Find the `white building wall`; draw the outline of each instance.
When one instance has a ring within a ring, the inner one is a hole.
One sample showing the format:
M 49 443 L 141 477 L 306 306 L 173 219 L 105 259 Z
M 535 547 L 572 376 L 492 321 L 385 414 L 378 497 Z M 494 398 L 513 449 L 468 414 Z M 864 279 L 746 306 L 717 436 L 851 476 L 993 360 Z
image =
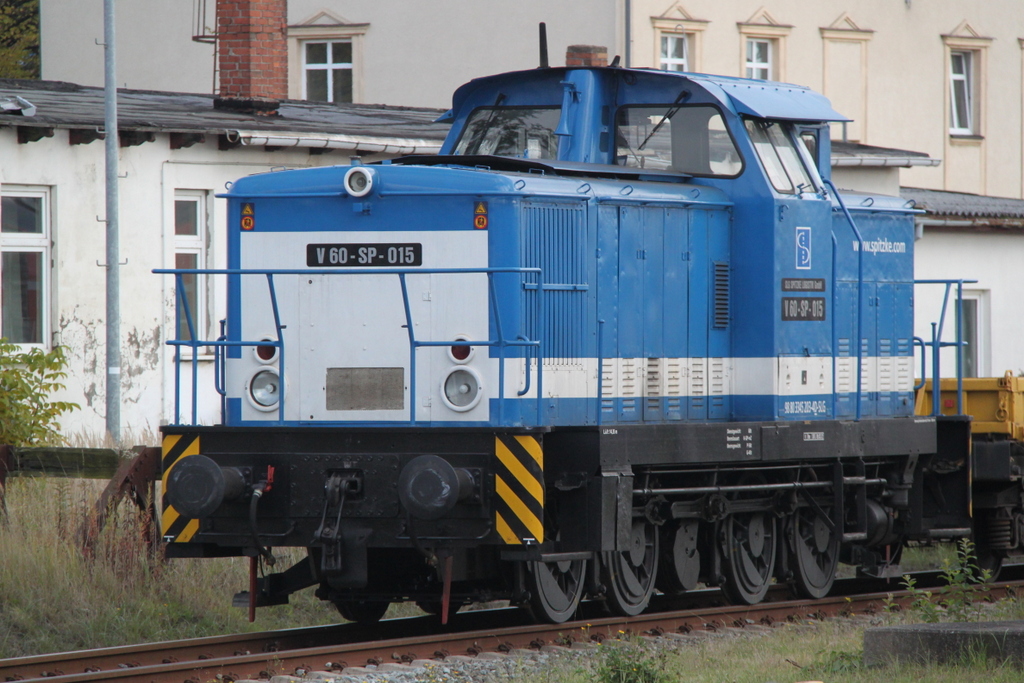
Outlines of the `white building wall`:
M 1024 271 L 1021 267 L 1021 256 L 1024 252 L 1024 234 L 972 232 L 939 232 L 925 228 L 924 237 L 915 243 L 915 279 L 974 280 L 978 282 L 964 284 L 965 296 L 979 299 L 979 376 L 1001 376 L 1008 370 L 1018 374 L 1024 372 L 1024 317 L 1021 294 L 1024 290 Z M 916 285 L 915 290 L 915 334 L 928 342 L 931 338 L 931 322 L 938 322 L 944 289 L 942 285 Z M 943 377 L 954 377 L 955 363 L 954 348 L 950 347 L 941 353 Z M 955 340 L 953 291 L 942 338 L 947 341 Z M 920 376 L 920 355 L 915 366 L 915 375 Z M 930 354 L 928 371 L 931 375 Z
M 261 148 L 244 148 L 226 152 L 218 151 L 216 139 L 181 150 L 169 150 L 168 136 L 158 134 L 155 142 L 120 150 L 120 230 L 121 282 L 122 430 L 128 438 L 152 440 L 160 424 L 173 418 L 173 351 L 163 343 L 174 333 L 174 277 L 151 273 L 154 268 L 174 268 L 174 191 L 184 189 L 206 191 L 210 199 L 209 267 L 226 267 L 226 201 L 213 196 L 239 177 L 276 168 L 345 163 L 343 155 L 312 155 L 298 149 L 267 153 Z M 105 236 L 105 210 L 103 141 L 70 146 L 67 130 L 56 130 L 53 137 L 29 144 L 18 144 L 14 128 L 0 129 L 0 184 L 50 188 L 52 234 L 51 307 L 53 342 L 64 346 L 68 357 L 67 389 L 55 399 L 77 402 L 82 409 L 65 415 L 61 421 L 67 433 L 101 437 L 105 430 L 105 277 Z M 219 419 L 219 401 L 212 384 L 213 357 L 200 360 L 201 421 L 210 424 Z M 212 333 L 224 310 L 224 283 L 216 280 L 210 293 Z M 187 396 L 189 375 L 187 363 L 184 389 Z

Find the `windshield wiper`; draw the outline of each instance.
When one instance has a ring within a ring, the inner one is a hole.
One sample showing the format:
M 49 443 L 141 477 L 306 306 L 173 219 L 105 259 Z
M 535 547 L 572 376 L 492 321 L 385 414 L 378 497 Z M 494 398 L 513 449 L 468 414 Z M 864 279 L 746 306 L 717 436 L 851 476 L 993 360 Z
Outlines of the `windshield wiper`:
M 641 151 L 654 135 L 659 131 L 666 121 L 676 114 L 681 107 L 682 103 L 689 95 L 689 91 L 684 89 L 680 93 L 660 120 L 637 148 L 637 151 Z

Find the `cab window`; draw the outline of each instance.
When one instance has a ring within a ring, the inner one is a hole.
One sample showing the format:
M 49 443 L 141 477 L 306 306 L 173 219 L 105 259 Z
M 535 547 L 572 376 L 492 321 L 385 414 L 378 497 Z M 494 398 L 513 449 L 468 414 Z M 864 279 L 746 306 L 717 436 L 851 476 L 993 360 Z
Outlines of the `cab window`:
M 483 107 L 474 110 L 467 120 L 455 149 L 455 155 L 493 155 L 532 159 L 557 159 L 558 140 L 554 132 L 559 122 L 560 108 L 556 107 L 533 108 L 515 107 Z
M 734 177 L 742 171 L 742 160 L 719 111 L 712 106 L 647 105 L 620 108 L 616 124 L 616 150 L 615 163 L 622 166 L 674 171 L 695 176 L 718 177 Z
M 745 125 L 757 154 L 773 187 L 780 193 L 794 194 L 817 191 L 815 185 L 793 141 L 790 130 L 791 126 L 782 122 L 753 119 L 747 119 Z

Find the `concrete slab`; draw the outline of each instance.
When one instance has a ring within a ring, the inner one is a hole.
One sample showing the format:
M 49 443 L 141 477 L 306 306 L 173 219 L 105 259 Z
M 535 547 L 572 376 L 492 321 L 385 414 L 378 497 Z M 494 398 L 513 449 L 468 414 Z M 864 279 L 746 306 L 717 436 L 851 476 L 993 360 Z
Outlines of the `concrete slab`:
M 984 657 L 993 662 L 1007 661 L 1024 667 L 1024 621 L 1001 621 L 997 622 L 919 624 L 871 628 L 865 630 L 863 660 L 866 666 L 876 666 L 892 663 L 949 663 Z

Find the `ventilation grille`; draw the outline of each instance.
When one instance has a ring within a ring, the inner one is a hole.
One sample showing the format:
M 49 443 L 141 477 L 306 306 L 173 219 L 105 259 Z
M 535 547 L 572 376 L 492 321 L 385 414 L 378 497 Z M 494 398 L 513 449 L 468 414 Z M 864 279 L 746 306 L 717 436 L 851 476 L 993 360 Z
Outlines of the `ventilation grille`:
M 524 293 L 523 328 L 530 339 L 541 338 L 546 364 L 573 364 L 582 354 L 582 344 L 586 315 L 585 210 L 581 205 L 557 204 L 525 204 L 523 210 L 523 237 L 521 249 L 521 264 L 525 267 L 538 267 L 542 269 L 544 305 L 543 309 L 544 321 L 539 321 L 538 286 L 535 275 L 528 277 L 527 289 Z
M 718 262 L 714 262 L 714 305 L 713 326 L 717 329 L 723 329 L 728 326 L 729 318 L 729 267 L 728 263 Z

